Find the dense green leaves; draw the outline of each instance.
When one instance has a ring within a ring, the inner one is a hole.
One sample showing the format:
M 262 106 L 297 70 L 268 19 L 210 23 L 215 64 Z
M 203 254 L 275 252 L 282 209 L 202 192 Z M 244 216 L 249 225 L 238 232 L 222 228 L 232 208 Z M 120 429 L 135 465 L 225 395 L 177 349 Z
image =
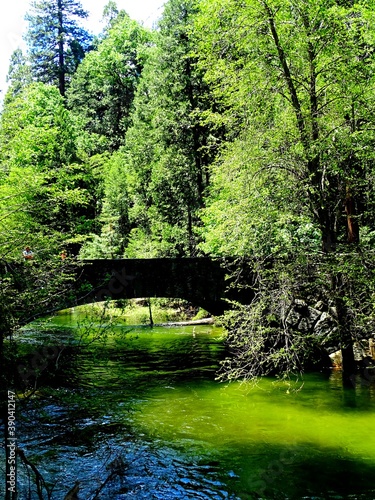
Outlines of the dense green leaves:
M 338 6 L 335 2 L 315 0 L 307 2 L 261 2 L 251 0 L 240 5 L 236 2 L 203 2 L 202 12 L 196 21 L 200 60 L 215 94 L 228 111 L 223 113 L 222 119 L 237 134 L 246 138 L 255 130 L 257 139 L 253 152 L 259 171 L 267 172 L 271 183 L 277 169 L 283 169 L 300 188 L 294 192 L 307 202 L 311 219 L 321 230 L 323 248 L 327 251 L 334 249 L 337 241 L 345 241 L 347 230 L 352 240 L 358 240 L 358 231 L 349 226 L 359 220 L 360 199 L 363 195 L 365 174 L 372 162 L 372 154 L 366 154 L 372 141 L 368 133 L 372 126 L 373 86 L 372 57 L 374 15 L 367 2 L 348 8 Z M 345 208 L 348 216 L 345 222 Z
M 64 107 L 63 99 L 56 88 L 38 83 L 27 87 L 5 107 L 1 119 L 0 142 L 1 175 L 0 184 L 0 197 L 1 251 L 10 256 L 17 256 L 25 244 L 37 245 L 41 251 L 56 251 L 57 247 L 70 239 L 88 231 L 93 227 L 83 228 L 83 219 L 95 219 L 95 200 L 97 193 L 98 177 L 89 164 L 79 163 L 76 153 L 74 128 L 71 117 Z
M 18 48 L 13 53 L 11 57 L 10 64 L 7 77 L 7 82 L 10 84 L 5 97 L 5 103 L 9 102 L 13 96 L 18 94 L 23 88 L 32 83 L 32 77 L 30 65 L 28 64 L 27 57 L 23 54 L 22 50 Z
M 324 0 L 296 1 L 291 3 L 283 0 L 250 0 L 240 3 L 229 0 L 208 0 L 202 2 L 201 13 L 194 19 L 200 65 L 215 96 L 222 106 L 222 111 L 206 117 L 215 123 L 222 122 L 227 127 L 232 143 L 226 145 L 214 167 L 208 205 L 202 216 L 206 226 L 201 233 L 205 239 L 204 250 L 224 254 L 228 251 L 263 256 L 276 253 L 295 258 L 305 253 L 314 254 L 321 248 L 325 253 L 348 252 L 347 243 L 358 244 L 361 232 L 368 235 L 369 214 L 373 205 L 374 84 L 374 7 L 371 2 L 345 4 Z M 358 307 L 357 294 L 362 296 L 369 283 L 363 274 L 361 284 L 354 280 L 354 269 L 363 266 L 361 255 L 355 253 L 353 258 L 339 253 L 338 259 L 327 274 L 322 273 L 320 287 L 327 292 L 325 300 L 334 307 L 339 343 L 342 347 L 346 368 L 353 369 L 353 353 L 350 349 L 358 318 L 352 313 Z M 258 318 L 259 329 L 252 319 L 257 314 L 259 302 L 255 301 L 239 322 L 242 327 L 234 331 L 230 341 L 239 346 L 247 327 L 251 338 L 273 339 L 276 346 L 285 326 L 280 323 L 272 333 L 262 334 L 263 316 Z M 283 288 L 271 279 L 263 291 L 262 304 L 268 303 Z M 256 358 L 250 341 L 239 362 L 242 368 Z M 292 267 L 289 272 L 299 277 L 300 289 L 294 293 L 305 294 L 308 286 L 302 274 Z M 292 346 L 301 357 L 301 347 L 295 337 L 289 351 L 289 361 L 293 360 Z M 272 361 L 269 351 L 265 358 L 265 366 Z M 365 331 L 370 332 L 371 321 L 369 316 Z M 263 355 L 267 350 L 264 345 L 257 348 Z M 369 238 L 359 247 L 365 249 Z M 371 309 L 372 298 L 365 305 Z M 340 266 L 345 267 L 345 272 L 339 271 Z M 349 304 L 357 304 L 350 311 Z
M 116 20 L 96 49 L 88 54 L 75 74 L 68 95 L 68 107 L 72 109 L 75 116 L 82 135 L 79 139 L 83 149 L 91 154 L 108 150 L 112 151 L 117 149 L 124 143 L 125 133 L 129 126 L 134 94 L 143 68 L 145 57 L 145 50 L 151 42 L 151 34 L 123 12 L 118 14 Z
M 64 108 L 64 103 L 56 88 L 39 83 L 28 86 L 14 99 L 6 107 L 2 115 L 1 128 L 1 153 L 2 170 L 8 170 L 13 164 L 20 167 L 35 166 L 39 171 L 57 167 L 62 163 L 68 163 L 74 156 L 74 133 L 71 120 Z
M 208 166 L 212 160 L 213 153 L 209 143 L 211 130 L 200 119 L 199 113 L 212 106 L 207 85 L 203 82 L 202 73 L 196 66 L 196 59 L 192 52 L 194 42 L 191 36 L 192 19 L 197 9 L 193 1 L 173 1 L 166 4 L 163 18 L 160 23 L 160 30 L 155 38 L 155 46 L 150 48 L 135 99 L 132 126 L 126 134 L 125 149 L 126 167 L 131 177 L 131 206 L 129 212 L 132 230 L 126 255 L 132 255 L 143 247 L 149 249 L 149 255 L 194 255 L 197 251 L 194 226 L 198 224 L 198 211 L 203 205 L 204 192 L 209 182 Z

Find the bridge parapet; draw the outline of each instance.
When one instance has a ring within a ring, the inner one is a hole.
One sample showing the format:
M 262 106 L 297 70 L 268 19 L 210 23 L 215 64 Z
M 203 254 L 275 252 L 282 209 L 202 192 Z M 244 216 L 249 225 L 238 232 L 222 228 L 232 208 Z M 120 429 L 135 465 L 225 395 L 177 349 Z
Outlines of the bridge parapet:
M 89 260 L 81 261 L 77 267 L 72 261 L 69 272 L 76 273 L 75 291 L 66 288 L 66 297 L 59 293 L 59 304 L 61 309 L 84 304 L 103 301 L 109 299 L 113 300 L 152 297 L 181 298 L 203 308 L 214 315 L 221 315 L 229 306 L 227 299 L 237 300 L 242 303 L 250 303 L 253 296 L 253 290 L 245 285 L 251 285 L 252 275 L 251 262 L 242 262 L 242 269 L 235 258 L 222 258 L 199 257 L 191 258 L 118 259 L 112 260 L 107 259 Z M 0 267 L 0 274 L 7 274 L 11 268 L 12 273 L 20 277 L 28 267 L 24 262 L 4 263 Z M 38 268 L 43 266 L 43 262 L 34 261 L 32 266 Z M 240 281 L 244 287 L 237 287 L 237 281 L 241 273 Z M 236 274 L 228 278 L 234 269 Z
M 81 270 L 80 283 L 90 283 L 92 289 L 87 295 L 78 301 L 79 304 L 113 299 L 153 297 L 181 298 L 201 307 L 215 315 L 221 314 L 229 307 L 226 298 L 234 299 L 244 302 L 251 300 L 252 291 L 248 290 L 237 291 L 228 289 L 227 269 L 235 260 L 226 258 L 214 259 L 207 257 L 198 257 L 196 258 L 166 258 L 144 259 L 85 260 Z

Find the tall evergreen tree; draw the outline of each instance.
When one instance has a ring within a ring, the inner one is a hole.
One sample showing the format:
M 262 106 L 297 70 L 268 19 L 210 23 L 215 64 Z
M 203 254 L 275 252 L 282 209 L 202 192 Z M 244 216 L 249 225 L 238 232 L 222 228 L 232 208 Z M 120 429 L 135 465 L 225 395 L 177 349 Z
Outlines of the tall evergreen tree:
M 89 47 L 91 39 L 88 33 L 79 25 L 78 20 L 86 18 L 88 14 L 82 7 L 80 2 L 76 0 L 34 0 L 31 5 L 33 10 L 25 16 L 30 25 L 26 35 L 33 77 L 39 81 L 58 86 L 61 96 L 65 95 L 66 87 L 71 75 L 74 73 Z
M 201 121 L 200 112 L 212 107 L 212 100 L 202 76 L 202 72 L 197 69 L 191 30 L 193 17 L 197 10 L 195 2 L 188 0 L 172 0 L 166 4 L 155 47 L 151 49 L 136 96 L 132 127 L 126 135 L 126 148 L 130 170 L 135 181 L 132 207 L 129 213 L 135 227 L 130 239 L 130 245 L 127 251 L 129 255 L 138 255 L 153 240 L 154 246 L 150 254 L 193 255 L 197 252 L 194 226 L 198 220 L 198 211 L 203 205 L 204 192 L 209 182 L 208 167 L 215 153 L 215 132 Z M 146 244 L 140 243 L 141 238 Z
M 17 48 L 13 53 L 11 57 L 10 62 L 9 68 L 7 76 L 7 82 L 9 83 L 9 87 L 5 99 L 5 103 L 11 99 L 20 93 L 23 88 L 32 82 L 32 76 L 30 64 L 28 63 L 27 58 L 24 54 L 20 48 Z

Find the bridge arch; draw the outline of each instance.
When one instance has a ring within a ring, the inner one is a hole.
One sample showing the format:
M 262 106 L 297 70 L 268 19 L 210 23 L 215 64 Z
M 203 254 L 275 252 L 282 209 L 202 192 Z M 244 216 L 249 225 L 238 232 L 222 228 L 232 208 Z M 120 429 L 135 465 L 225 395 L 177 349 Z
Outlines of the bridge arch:
M 203 308 L 213 315 L 221 315 L 228 306 L 226 299 L 228 295 L 226 278 L 228 259 L 212 259 L 208 257 L 199 257 L 195 258 L 164 258 L 144 259 L 84 260 L 77 284 L 89 284 L 91 289 L 88 293 L 76 301 L 74 305 L 86 304 L 110 299 L 114 300 L 123 299 L 151 297 L 181 298 Z M 251 297 L 242 297 L 247 301 Z

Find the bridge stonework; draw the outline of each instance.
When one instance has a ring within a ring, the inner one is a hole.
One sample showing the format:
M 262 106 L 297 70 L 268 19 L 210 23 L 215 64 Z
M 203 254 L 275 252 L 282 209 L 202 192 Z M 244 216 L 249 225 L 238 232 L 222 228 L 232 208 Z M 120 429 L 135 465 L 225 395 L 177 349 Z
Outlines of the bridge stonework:
M 229 286 L 236 278 L 227 279 L 228 270 L 234 263 L 234 259 L 223 258 L 217 259 L 199 257 L 197 258 L 163 258 L 147 259 L 85 260 L 80 270 L 77 286 L 83 285 L 90 290 L 76 301 L 77 305 L 108 300 L 154 297 L 181 298 L 203 308 L 214 315 L 222 314 L 229 306 L 227 299 L 237 300 L 248 304 L 252 297 L 251 289 L 238 290 Z M 251 275 L 247 269 L 246 274 Z

